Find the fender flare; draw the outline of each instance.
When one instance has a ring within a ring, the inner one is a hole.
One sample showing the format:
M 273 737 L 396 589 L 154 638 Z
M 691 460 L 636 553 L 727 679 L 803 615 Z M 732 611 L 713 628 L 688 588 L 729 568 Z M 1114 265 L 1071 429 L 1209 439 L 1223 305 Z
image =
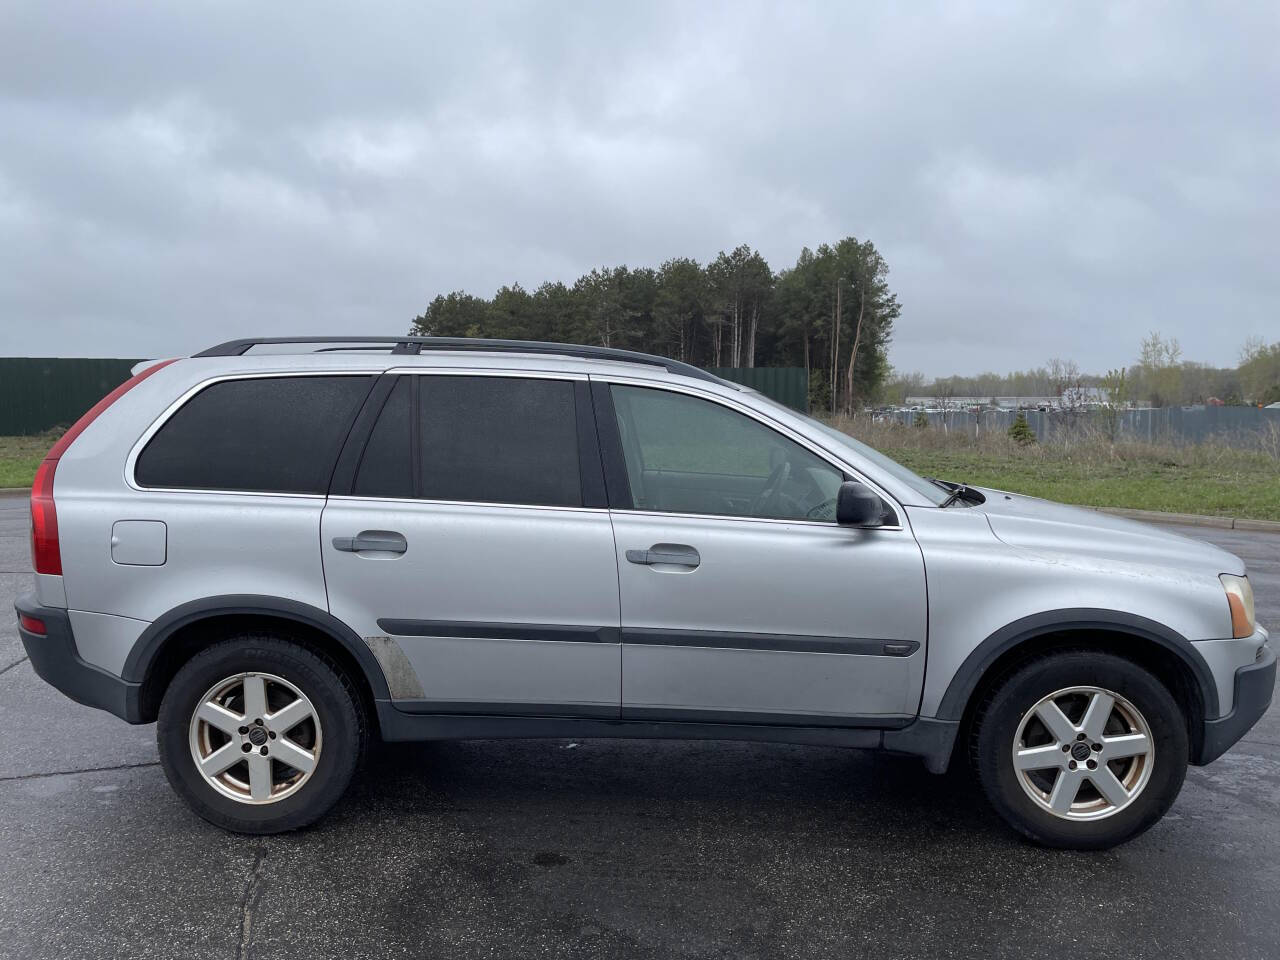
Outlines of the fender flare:
M 1127 612 L 1090 608 L 1070 608 L 1033 614 L 1013 622 L 992 633 L 967 656 L 952 678 L 939 704 L 937 719 L 961 720 L 975 689 L 997 659 L 1009 650 L 1038 637 L 1066 631 L 1094 630 L 1110 633 L 1124 633 L 1152 642 L 1174 654 L 1189 670 L 1202 699 L 1206 719 L 1216 718 L 1220 713 L 1216 682 L 1205 661 L 1189 640 L 1165 625 Z
M 326 611 L 297 601 L 277 597 L 254 595 L 223 595 L 191 601 L 174 608 L 155 620 L 142 634 L 134 645 L 124 665 L 122 673 L 124 679 L 131 682 L 144 683 L 165 644 L 175 632 L 194 623 L 221 616 L 232 615 L 265 616 L 288 620 L 319 630 L 330 637 L 352 655 L 364 674 L 376 700 L 390 698 L 389 688 L 381 668 L 369 647 L 349 626 Z

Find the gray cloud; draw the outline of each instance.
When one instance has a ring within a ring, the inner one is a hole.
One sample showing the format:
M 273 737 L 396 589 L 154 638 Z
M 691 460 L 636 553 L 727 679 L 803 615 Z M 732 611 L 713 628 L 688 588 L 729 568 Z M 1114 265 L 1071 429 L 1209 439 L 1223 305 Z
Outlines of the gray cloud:
M 793 262 L 800 249 L 850 234 L 873 239 L 886 255 L 904 309 L 890 357 L 897 366 L 933 374 L 1027 367 L 1056 354 L 1096 370 L 1132 360 L 1147 329 L 1178 335 L 1189 358 L 1230 364 L 1247 335 L 1280 338 L 1280 281 L 1273 263 L 1280 217 L 1279 18 L 1274 7 L 1027 6 L 1019 10 L 955 6 L 526 4 L 484 6 L 195 4 L 66 5 L 8 3 L 0 14 L 0 354 L 167 355 L 248 333 L 400 332 L 435 293 L 463 287 L 486 295 L 502 283 L 574 278 L 597 264 L 655 265 L 672 254 L 706 259 L 743 241 L 759 248 L 776 270 Z

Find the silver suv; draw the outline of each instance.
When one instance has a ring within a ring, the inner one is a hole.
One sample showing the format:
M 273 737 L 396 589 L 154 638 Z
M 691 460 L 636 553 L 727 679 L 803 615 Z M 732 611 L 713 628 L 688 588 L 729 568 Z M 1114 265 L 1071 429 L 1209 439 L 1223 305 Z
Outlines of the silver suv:
M 690 365 L 628 351 L 538 343 L 404 337 L 233 341 L 188 358 L 147 365 L 75 424 L 41 465 L 31 495 L 35 592 L 18 603 L 21 636 L 37 673 L 71 697 L 137 724 L 156 721 L 160 758 L 174 789 L 207 821 L 247 834 L 289 830 L 315 821 L 342 796 L 372 735 L 387 740 L 526 737 L 626 737 L 739 739 L 883 749 L 918 756 L 937 774 L 966 752 L 993 806 L 1018 831 L 1046 845 L 1097 849 L 1129 839 L 1157 821 L 1176 799 L 1188 765 L 1212 762 L 1253 725 L 1270 703 L 1276 667 L 1240 559 L 1215 547 L 1131 522 L 1005 492 L 922 478 L 842 433 Z

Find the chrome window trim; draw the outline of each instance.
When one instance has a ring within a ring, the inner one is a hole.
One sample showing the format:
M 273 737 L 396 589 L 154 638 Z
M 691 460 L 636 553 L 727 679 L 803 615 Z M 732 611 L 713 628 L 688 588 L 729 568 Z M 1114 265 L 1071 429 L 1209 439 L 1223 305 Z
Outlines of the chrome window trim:
M 732 399 L 691 385 L 608 374 L 590 374 L 591 381 L 661 390 L 684 394 L 713 402 L 739 413 L 796 443 L 843 474 L 852 476 L 869 487 L 893 507 L 899 521 L 897 525 L 843 529 L 891 530 L 904 530 L 906 521 L 902 504 L 876 481 L 866 476 L 865 472 L 844 461 L 806 436 L 761 412 Z M 697 516 L 758 522 L 815 524 L 826 527 L 841 527 L 833 521 L 797 520 L 749 517 L 717 514 L 672 513 L 660 511 L 646 511 L 622 508 L 618 511 L 633 514 L 645 513 L 662 516 Z
M 362 377 L 376 379 L 382 371 L 324 370 L 302 371 L 259 371 L 219 375 L 204 378 L 185 391 L 156 417 L 130 449 L 123 468 L 123 480 L 132 491 L 144 493 L 189 494 L 214 494 L 236 496 L 285 498 L 305 501 L 326 500 L 327 494 L 215 488 L 184 487 L 176 488 L 143 486 L 135 480 L 136 461 L 151 439 L 179 409 L 198 393 L 217 383 L 235 380 L 264 379 L 279 379 L 287 377 Z

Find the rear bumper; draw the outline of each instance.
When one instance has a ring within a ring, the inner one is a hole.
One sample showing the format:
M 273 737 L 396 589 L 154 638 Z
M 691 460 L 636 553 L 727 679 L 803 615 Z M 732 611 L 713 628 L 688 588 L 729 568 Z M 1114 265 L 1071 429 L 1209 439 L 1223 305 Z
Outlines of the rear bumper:
M 44 635 L 28 631 L 19 624 L 19 634 L 35 672 L 45 681 L 78 703 L 107 711 L 131 723 L 141 723 L 140 698 L 140 684 L 129 682 L 82 660 L 79 656 L 67 610 L 40 606 L 32 595 L 18 599 L 15 606 L 17 613 L 43 621 L 47 630 Z
M 1267 710 L 1271 704 L 1277 671 L 1276 652 L 1268 645 L 1262 648 L 1262 656 L 1255 663 L 1241 667 L 1235 672 L 1233 709 L 1228 715 L 1219 719 L 1204 721 L 1200 746 L 1192 758 L 1192 763 L 1199 765 L 1207 764 L 1221 756 L 1249 730 Z

